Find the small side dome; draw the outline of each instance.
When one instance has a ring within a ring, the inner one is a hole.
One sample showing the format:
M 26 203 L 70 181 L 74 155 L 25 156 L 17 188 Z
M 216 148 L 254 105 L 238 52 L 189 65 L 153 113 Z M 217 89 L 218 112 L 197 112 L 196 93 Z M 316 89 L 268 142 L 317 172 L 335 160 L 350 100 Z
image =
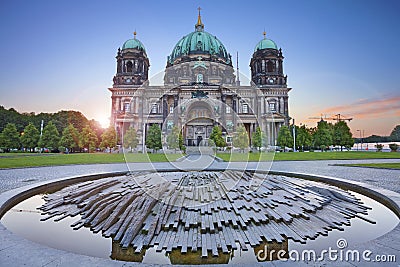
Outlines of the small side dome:
M 270 49 L 274 49 L 278 50 L 278 48 L 276 44 L 273 40 L 267 39 L 262 39 L 256 46 L 254 52 L 259 51 L 257 50 Z
M 122 50 L 127 49 L 136 49 L 141 51 L 146 52 L 146 51 L 143 44 L 137 39 L 136 40 L 136 36 L 137 34 L 135 30 L 134 33 L 134 38 L 126 41 L 125 42 L 122 47 Z
M 278 48 L 276 44 L 273 40 L 269 39 L 266 38 L 266 34 L 265 29 L 263 33 L 264 38 L 260 41 L 259 41 L 254 50 L 254 52 L 257 52 L 259 50 L 269 49 L 273 49 L 278 50 Z
M 137 39 L 129 39 L 123 44 L 122 49 L 122 50 L 127 49 L 137 49 L 143 51 L 145 51 L 144 45 Z

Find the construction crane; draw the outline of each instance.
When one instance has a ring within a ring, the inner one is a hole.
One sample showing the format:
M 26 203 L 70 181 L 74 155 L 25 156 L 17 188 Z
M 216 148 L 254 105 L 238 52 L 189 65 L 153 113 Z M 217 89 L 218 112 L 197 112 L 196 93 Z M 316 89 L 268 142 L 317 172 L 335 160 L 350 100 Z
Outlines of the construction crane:
M 310 117 L 307 119 L 320 119 L 320 121 L 329 120 L 334 120 L 339 122 L 342 121 L 349 121 L 349 122 L 354 119 L 352 118 L 347 118 L 342 115 L 340 113 L 336 114 L 331 117 L 328 117 L 327 119 L 326 113 L 324 116 L 322 113 L 320 117 Z

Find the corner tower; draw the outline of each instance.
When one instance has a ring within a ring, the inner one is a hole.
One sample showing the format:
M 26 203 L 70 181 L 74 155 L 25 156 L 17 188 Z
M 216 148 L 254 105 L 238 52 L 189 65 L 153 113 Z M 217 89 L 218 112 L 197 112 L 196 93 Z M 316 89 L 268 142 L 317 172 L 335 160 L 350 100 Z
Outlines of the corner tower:
M 122 49 L 119 48 L 116 56 L 117 62 L 117 72 L 113 80 L 114 85 L 142 85 L 148 78 L 148 72 L 150 64 L 144 46 L 136 37 L 136 30 L 134 33 L 134 38 L 128 40 L 123 44 Z
M 283 73 L 283 59 L 282 50 L 277 47 L 276 43 L 272 40 L 266 38 L 266 31 L 263 32 L 264 37 L 256 46 L 250 63 L 251 71 L 251 78 L 254 83 L 259 86 L 268 85 L 286 85 L 286 81 L 287 77 Z
M 261 121 L 261 129 L 267 133 L 267 145 L 276 145 L 279 130 L 282 125 L 289 125 L 290 118 L 289 115 L 289 111 L 288 92 L 292 89 L 287 87 L 287 77 L 283 72 L 283 58 L 282 51 L 273 40 L 266 38 L 266 34 L 264 30 L 263 34 L 264 38 L 258 42 L 254 50 L 254 52 L 250 62 L 251 74 L 251 80 L 262 93 L 260 98 L 261 108 L 263 111 L 263 118 Z

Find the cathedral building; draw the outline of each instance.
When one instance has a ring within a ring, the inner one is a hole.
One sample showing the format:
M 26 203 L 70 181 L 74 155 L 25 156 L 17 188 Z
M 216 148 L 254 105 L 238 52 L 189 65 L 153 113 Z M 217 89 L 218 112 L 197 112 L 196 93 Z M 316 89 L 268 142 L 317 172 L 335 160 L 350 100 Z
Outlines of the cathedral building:
M 195 146 L 206 144 L 214 126 L 219 124 L 225 137 L 229 142 L 239 126 L 244 126 L 250 138 L 257 127 L 261 128 L 266 137 L 265 145 L 276 145 L 277 134 L 281 125 L 288 125 L 290 119 L 288 107 L 288 92 L 292 89 L 287 86 L 287 77 L 283 71 L 283 54 L 274 41 L 267 38 L 264 31 L 264 38 L 257 43 L 250 61 L 251 77 L 251 85 L 241 85 L 238 76 L 238 69 L 235 71 L 231 55 L 221 41 L 215 36 L 206 31 L 199 11 L 197 22 L 193 31 L 179 40 L 168 57 L 164 74 L 163 85 L 150 85 L 148 74 L 150 63 L 145 46 L 137 39 L 135 31 L 133 39 L 128 39 L 118 51 L 116 56 L 117 68 L 116 74 L 113 79 L 113 86 L 108 90 L 112 92 L 111 124 L 115 127 L 121 141 L 125 132 L 131 127 L 136 128 L 140 141 L 138 145 L 142 148 L 150 125 L 157 124 L 161 127 L 163 135 L 168 134 L 175 125 L 181 130 L 186 146 Z

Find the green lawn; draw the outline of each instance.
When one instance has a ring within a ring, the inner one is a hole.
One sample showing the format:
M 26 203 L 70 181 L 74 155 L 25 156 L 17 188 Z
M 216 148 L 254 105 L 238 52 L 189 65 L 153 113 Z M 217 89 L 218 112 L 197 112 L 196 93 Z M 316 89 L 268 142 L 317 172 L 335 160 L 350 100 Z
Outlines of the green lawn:
M 127 153 L 125 158 L 124 154 L 92 153 L 62 154 L 13 153 L 5 153 L 0 155 L 0 168 L 16 168 L 42 166 L 81 164 L 123 163 L 128 162 L 160 162 L 173 161 L 182 156 L 182 154 L 169 154 L 165 155 L 161 153 L 155 154 Z M 302 152 L 295 153 L 289 153 L 236 153 L 232 154 L 224 153 L 219 153 L 216 155 L 226 161 L 266 161 L 275 160 L 279 161 L 284 160 L 312 160 L 367 159 L 377 159 L 400 158 L 400 153 L 386 152 L 313 152 L 304 153 Z
M 24 167 L 47 166 L 60 165 L 83 164 L 92 164 L 115 163 L 126 163 L 124 154 L 94 153 L 61 154 L 29 154 L 9 153 L 15 155 L 5 155 L 8 157 L 1 157 L 6 154 L 0 154 L 0 168 L 19 168 Z M 151 154 L 131 153 L 127 153 L 126 156 L 128 162 L 159 162 L 172 161 L 180 157 L 180 154 L 168 154 L 168 158 L 163 154 Z
M 333 160 L 368 159 L 379 159 L 400 158 L 400 153 L 392 152 L 362 152 L 350 151 L 348 152 L 297 152 L 275 153 L 275 156 L 273 157 L 273 153 L 235 153 L 231 155 L 227 153 L 218 153 L 217 156 L 221 158 L 225 161 L 259 161 L 261 156 L 261 160 L 264 161 L 271 160 L 272 156 L 273 160 L 280 161 L 305 160 Z
M 385 169 L 396 169 L 400 170 L 400 163 L 370 163 L 366 164 L 342 164 L 339 166 L 345 166 L 362 167 L 376 168 Z

